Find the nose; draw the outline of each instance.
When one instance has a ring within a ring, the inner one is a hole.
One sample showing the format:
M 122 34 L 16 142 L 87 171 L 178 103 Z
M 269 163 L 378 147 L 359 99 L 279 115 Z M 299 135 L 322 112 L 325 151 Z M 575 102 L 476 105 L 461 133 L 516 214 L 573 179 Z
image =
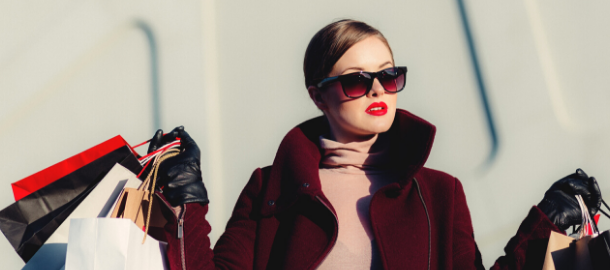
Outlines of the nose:
M 385 90 L 377 78 L 376 77 L 373 81 L 372 87 L 370 91 L 368 92 L 367 97 L 375 97 L 384 95 L 385 91 Z

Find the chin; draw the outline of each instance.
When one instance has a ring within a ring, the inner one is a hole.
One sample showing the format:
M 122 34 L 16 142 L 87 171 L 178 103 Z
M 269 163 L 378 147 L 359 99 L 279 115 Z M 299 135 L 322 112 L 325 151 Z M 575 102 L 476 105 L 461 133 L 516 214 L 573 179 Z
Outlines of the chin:
M 368 136 L 381 133 L 387 132 L 391 128 L 395 115 L 394 111 L 388 112 L 388 114 L 383 116 L 370 116 L 368 115 L 364 117 L 352 118 L 347 117 L 345 118 L 341 118 L 336 121 L 329 119 L 330 125 L 336 124 L 338 128 L 346 132 L 346 134 L 352 134 L 358 136 Z
M 381 133 L 386 132 L 391 128 L 394 118 L 394 113 L 390 114 L 389 113 L 384 117 L 377 119 L 371 125 L 371 130 L 375 133 Z
M 367 134 L 377 134 L 386 132 L 391 128 L 392 122 L 393 121 L 383 121 L 381 122 L 373 123 L 370 125 L 365 129 Z
M 391 125 L 392 124 L 385 126 L 376 128 L 372 131 L 377 134 L 386 132 L 390 129 Z

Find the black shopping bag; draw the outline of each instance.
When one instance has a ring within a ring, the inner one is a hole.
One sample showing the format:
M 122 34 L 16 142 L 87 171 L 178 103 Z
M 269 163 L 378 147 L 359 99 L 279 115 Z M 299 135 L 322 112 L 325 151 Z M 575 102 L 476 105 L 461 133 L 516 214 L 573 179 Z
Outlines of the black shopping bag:
M 125 145 L 99 158 L 25 197 L 0 211 L 0 229 L 23 260 L 27 262 L 62 223 L 115 164 L 119 163 L 136 174 L 140 172 L 142 168 L 129 146 Z
M 610 269 L 610 231 L 607 230 L 591 240 L 588 245 L 593 268 L 595 270 L 600 270 L 604 269 L 605 270 Z
M 599 270 L 603 269 L 605 270 L 610 269 L 610 231 L 606 230 L 590 241 L 588 245 L 589 252 L 593 270 Z M 610 216 L 600 207 L 599 212 L 609 218 Z M 602 199 L 603 206 L 610 211 L 610 208 L 606 202 Z

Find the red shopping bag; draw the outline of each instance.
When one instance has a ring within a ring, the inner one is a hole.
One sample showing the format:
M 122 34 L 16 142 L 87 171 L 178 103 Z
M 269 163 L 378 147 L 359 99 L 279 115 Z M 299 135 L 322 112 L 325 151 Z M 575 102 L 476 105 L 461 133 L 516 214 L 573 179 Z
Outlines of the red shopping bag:
M 129 144 L 119 135 L 116 136 L 85 151 L 75 155 L 56 164 L 21 180 L 11 184 L 15 200 L 18 201 L 23 198 L 67 175 L 98 159 L 123 146 L 128 146 L 135 155 L 135 153 Z
M 23 260 L 27 262 L 56 230 L 71 214 L 97 185 L 117 162 L 136 174 L 142 170 L 140 163 L 128 146 L 123 146 L 87 164 L 24 197 L 0 211 L 0 230 Z

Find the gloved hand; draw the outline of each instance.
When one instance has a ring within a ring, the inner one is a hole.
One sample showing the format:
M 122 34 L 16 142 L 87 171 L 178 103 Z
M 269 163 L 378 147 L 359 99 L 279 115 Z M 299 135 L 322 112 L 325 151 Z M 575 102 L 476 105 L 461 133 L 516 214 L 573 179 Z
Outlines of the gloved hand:
M 205 204 L 209 203 L 207 193 L 202 178 L 200 167 L 200 151 L 195 142 L 184 129 L 181 125 L 164 136 L 161 129 L 157 130 L 150 142 L 148 152 L 151 153 L 164 145 L 173 141 L 177 138 L 181 138 L 180 154 L 174 157 L 167 159 L 160 164 L 157 179 L 157 185 L 163 188 L 163 194 L 173 207 L 184 204 L 197 202 Z
M 600 207 L 602 198 L 598 184 L 594 177 L 588 177 L 586 173 L 581 169 L 577 169 L 575 173 L 567 176 L 555 182 L 546 192 L 543 199 L 538 206 L 557 227 L 564 231 L 573 225 L 579 225 L 583 222 L 580 208 L 578 202 L 575 197 L 577 194 L 582 196 L 587 207 L 591 215 L 595 215 Z

